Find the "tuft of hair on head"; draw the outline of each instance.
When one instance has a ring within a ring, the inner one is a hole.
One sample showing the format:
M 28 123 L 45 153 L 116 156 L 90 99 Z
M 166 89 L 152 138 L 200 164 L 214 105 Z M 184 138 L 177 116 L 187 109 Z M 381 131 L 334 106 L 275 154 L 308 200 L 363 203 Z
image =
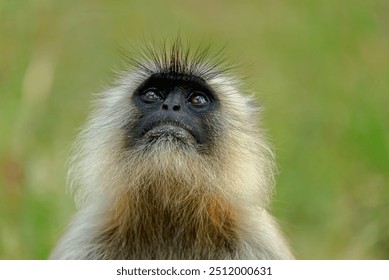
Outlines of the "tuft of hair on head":
M 201 77 L 205 80 L 213 78 L 221 74 L 226 74 L 234 68 L 225 57 L 225 51 L 226 45 L 216 49 L 211 48 L 211 44 L 202 40 L 197 47 L 193 47 L 193 43 L 189 39 L 184 43 L 179 35 L 173 40 L 165 40 L 158 43 L 154 40 L 146 42 L 137 47 L 132 47 L 138 55 L 131 55 L 126 48 L 120 48 L 120 52 L 125 66 L 137 69 L 142 72 L 147 76 L 156 73 L 162 73 L 167 74 L 178 73 L 184 75 L 189 75 Z

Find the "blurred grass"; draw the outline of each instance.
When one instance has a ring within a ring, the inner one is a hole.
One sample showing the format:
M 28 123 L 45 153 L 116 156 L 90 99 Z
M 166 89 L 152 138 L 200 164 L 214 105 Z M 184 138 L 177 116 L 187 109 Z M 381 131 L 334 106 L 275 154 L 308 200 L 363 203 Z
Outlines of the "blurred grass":
M 266 108 L 264 123 L 276 148 L 280 170 L 273 210 L 284 226 L 299 259 L 389 259 L 389 1 L 336 1 L 332 0 L 266 1 L 90 1 L 69 2 L 63 1 L 0 1 L 0 259 L 45 259 L 74 211 L 72 200 L 65 190 L 66 163 L 68 147 L 87 113 L 92 95 L 111 79 L 110 69 L 120 64 L 117 46 L 142 41 L 144 37 L 174 36 L 178 31 L 196 41 L 209 34 L 217 46 L 228 42 L 228 55 L 250 63 L 243 69 L 243 74 Z

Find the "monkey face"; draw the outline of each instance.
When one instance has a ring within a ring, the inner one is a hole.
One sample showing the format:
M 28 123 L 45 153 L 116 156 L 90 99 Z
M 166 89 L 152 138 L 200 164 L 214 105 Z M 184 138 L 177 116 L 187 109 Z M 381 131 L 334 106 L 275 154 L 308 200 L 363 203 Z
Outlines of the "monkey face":
M 132 97 L 135 106 L 138 112 L 138 117 L 131 129 L 132 139 L 137 143 L 148 146 L 157 145 L 173 145 L 177 147 L 191 147 L 197 148 L 207 146 L 210 142 L 211 128 L 209 124 L 209 119 L 218 107 L 219 102 L 215 95 L 203 79 L 192 75 L 171 73 L 158 73 L 152 75 L 136 89 Z

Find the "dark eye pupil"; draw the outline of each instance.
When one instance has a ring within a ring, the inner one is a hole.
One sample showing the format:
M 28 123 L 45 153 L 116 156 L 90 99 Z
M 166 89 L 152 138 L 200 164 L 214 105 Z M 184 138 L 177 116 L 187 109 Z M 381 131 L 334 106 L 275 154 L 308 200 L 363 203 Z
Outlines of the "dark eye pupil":
M 190 99 L 190 102 L 195 105 L 199 105 L 206 104 L 208 101 L 206 97 L 202 95 L 198 94 L 194 94 L 196 95 L 192 95 Z
M 153 91 L 147 91 L 144 95 L 144 99 L 148 101 L 156 101 L 161 99 L 161 96 L 155 92 Z

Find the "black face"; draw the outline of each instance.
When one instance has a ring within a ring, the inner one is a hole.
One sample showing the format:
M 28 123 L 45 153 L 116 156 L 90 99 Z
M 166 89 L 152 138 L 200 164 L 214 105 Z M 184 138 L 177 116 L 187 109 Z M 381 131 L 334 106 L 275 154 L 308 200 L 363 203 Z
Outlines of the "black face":
M 166 73 L 155 74 L 143 83 L 135 92 L 133 96 L 133 100 L 140 113 L 139 119 L 132 128 L 133 137 L 138 140 L 149 142 L 154 142 L 157 140 L 164 140 L 185 145 L 206 145 L 209 141 L 210 129 L 208 120 L 212 112 L 217 108 L 218 102 L 214 94 L 203 80 L 195 76 Z

